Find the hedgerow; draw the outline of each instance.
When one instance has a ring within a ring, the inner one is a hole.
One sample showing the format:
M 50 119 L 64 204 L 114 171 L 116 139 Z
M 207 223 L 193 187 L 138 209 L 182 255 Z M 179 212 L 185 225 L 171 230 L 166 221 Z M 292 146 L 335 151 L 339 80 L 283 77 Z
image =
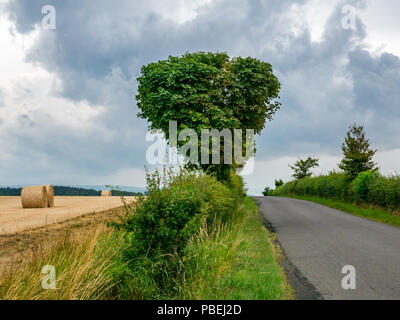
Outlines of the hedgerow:
M 375 171 L 367 171 L 360 173 L 353 181 L 349 176 L 344 173 L 333 172 L 328 175 L 314 177 L 291 181 L 273 191 L 274 196 L 296 195 L 303 196 L 314 196 L 323 198 L 348 202 L 353 202 L 366 205 L 370 205 L 382 207 L 392 211 L 400 210 L 400 176 L 394 176 L 386 177 Z

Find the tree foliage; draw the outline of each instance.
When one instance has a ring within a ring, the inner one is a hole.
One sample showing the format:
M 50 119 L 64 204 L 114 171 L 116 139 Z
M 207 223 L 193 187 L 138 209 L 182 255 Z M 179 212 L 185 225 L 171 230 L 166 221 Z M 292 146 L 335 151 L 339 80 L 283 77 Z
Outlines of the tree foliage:
M 275 179 L 275 187 L 277 188 L 284 185 L 284 183 L 282 179 L 277 179 L 279 180 Z
M 263 190 L 262 194 L 267 197 L 268 196 L 270 195 L 273 190 L 271 188 L 267 187 L 265 187 L 264 192 Z
M 187 53 L 179 57 L 171 56 L 165 60 L 143 66 L 141 70 L 142 74 L 138 79 L 139 86 L 136 98 L 140 110 L 139 117 L 149 120 L 151 129 L 162 130 L 169 141 L 169 121 L 178 121 L 178 133 L 187 128 L 195 130 L 200 138 L 201 129 L 216 129 L 220 131 L 224 129 L 254 129 L 255 133 L 259 134 L 265 126 L 266 120 L 271 120 L 274 114 L 280 107 L 280 103 L 276 101 L 279 97 L 280 83 L 274 75 L 270 64 L 251 57 L 230 59 L 226 53 L 212 53 L 199 52 L 195 53 Z M 229 172 L 232 166 L 224 164 L 214 165 L 200 165 L 205 171 L 220 172 Z M 243 137 L 243 147 L 245 151 L 245 137 Z M 186 143 L 178 142 L 178 148 Z
M 311 169 L 319 166 L 319 159 L 314 159 L 310 157 L 308 157 L 308 158 L 304 160 L 300 159 L 293 165 L 289 165 L 290 167 L 294 172 L 292 176 L 296 179 L 301 179 L 309 177 L 312 175 Z
M 374 171 L 378 170 L 376 163 L 372 160 L 377 151 L 370 148 L 370 143 L 365 134 L 364 127 L 353 124 L 349 129 L 346 136 L 345 141 L 342 146 L 343 156 L 344 156 L 340 164 L 339 163 L 339 168 L 348 174 L 353 179 L 357 177 L 361 172 L 368 171 Z

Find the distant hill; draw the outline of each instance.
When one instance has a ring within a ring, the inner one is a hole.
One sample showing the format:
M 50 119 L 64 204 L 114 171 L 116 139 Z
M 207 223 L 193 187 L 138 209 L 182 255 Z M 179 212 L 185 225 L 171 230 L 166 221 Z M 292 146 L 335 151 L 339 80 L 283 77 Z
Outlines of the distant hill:
M 73 187 L 87 189 L 92 189 L 97 191 L 106 190 L 110 190 L 110 188 L 108 188 L 103 185 L 70 185 L 70 187 Z M 143 188 L 130 186 L 118 186 L 118 189 L 122 191 L 132 192 L 141 193 L 145 193 L 147 189 Z
M 99 190 L 82 188 L 80 187 L 55 186 L 54 187 L 55 196 L 101 196 L 101 191 Z M 0 196 L 20 196 L 21 192 L 21 188 L 2 187 L 0 190 Z M 113 190 L 113 196 L 138 196 L 143 194 L 140 192 L 121 191 L 117 191 Z M 103 189 L 107 189 L 104 186 Z

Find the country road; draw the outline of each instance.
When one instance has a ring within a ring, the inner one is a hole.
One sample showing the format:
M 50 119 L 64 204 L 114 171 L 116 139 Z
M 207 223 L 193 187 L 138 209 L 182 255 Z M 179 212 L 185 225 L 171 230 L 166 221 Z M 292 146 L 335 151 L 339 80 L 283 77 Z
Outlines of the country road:
M 254 197 L 262 214 L 276 232 L 279 242 L 290 264 L 295 266 L 300 273 L 320 294 L 322 299 L 350 300 L 381 299 L 400 300 L 400 228 L 393 227 L 371 221 L 317 204 L 305 201 L 286 198 L 270 197 Z M 342 285 L 342 280 L 345 275 L 341 273 L 342 268 L 347 265 L 355 266 L 356 272 L 356 290 L 343 290 Z M 308 299 L 300 294 L 299 299 Z

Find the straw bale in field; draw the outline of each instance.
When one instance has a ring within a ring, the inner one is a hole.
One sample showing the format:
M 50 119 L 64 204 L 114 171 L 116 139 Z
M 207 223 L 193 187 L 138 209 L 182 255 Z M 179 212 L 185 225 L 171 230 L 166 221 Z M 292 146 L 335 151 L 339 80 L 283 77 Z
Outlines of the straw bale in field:
M 50 207 L 54 207 L 54 189 L 52 185 L 46 185 L 47 195 L 47 206 Z
M 25 208 L 45 208 L 48 206 L 47 199 L 47 193 L 46 186 L 40 185 L 42 186 L 35 186 L 23 187 L 21 191 L 21 199 L 22 207 Z

